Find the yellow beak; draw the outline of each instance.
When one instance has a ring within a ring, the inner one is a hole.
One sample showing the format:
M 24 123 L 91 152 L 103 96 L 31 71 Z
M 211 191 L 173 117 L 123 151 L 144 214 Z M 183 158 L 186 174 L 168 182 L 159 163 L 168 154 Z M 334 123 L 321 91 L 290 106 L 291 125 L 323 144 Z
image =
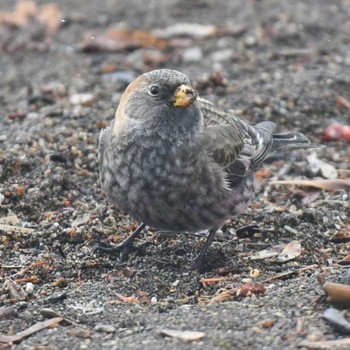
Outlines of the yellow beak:
M 186 107 L 190 105 L 195 101 L 197 96 L 196 93 L 192 87 L 188 85 L 182 84 L 175 90 L 174 97 L 174 106 L 179 107 Z

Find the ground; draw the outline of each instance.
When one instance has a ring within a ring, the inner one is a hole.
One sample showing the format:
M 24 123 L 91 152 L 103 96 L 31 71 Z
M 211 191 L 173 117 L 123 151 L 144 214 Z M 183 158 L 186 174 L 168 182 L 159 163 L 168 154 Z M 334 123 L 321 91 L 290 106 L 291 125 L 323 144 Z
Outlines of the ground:
M 54 328 L 46 328 L 18 341 L 16 345 L 0 341 L 0 348 L 41 349 L 296 349 L 310 342 L 344 338 L 322 316 L 330 303 L 316 277 L 321 274 L 328 281 L 341 282 L 346 271 L 349 243 L 334 237 L 349 234 L 350 220 L 349 185 L 340 190 L 338 181 L 327 179 L 332 188 L 319 188 L 319 177 L 347 179 L 349 175 L 350 143 L 343 140 L 326 142 L 322 132 L 334 121 L 350 125 L 350 4 L 348 0 L 294 1 L 263 0 L 259 1 L 172 0 L 168 1 L 113 0 L 101 2 L 57 1 L 60 13 L 54 10 L 43 21 L 44 1 L 39 1 L 29 20 L 0 17 L 0 222 L 0 334 L 13 335 L 51 317 L 64 317 Z M 191 269 L 191 262 L 204 244 L 204 235 L 168 235 L 151 228 L 140 238 L 127 258 L 122 261 L 116 256 L 101 255 L 94 249 L 99 241 L 117 243 L 128 236 L 137 223 L 107 201 L 98 181 L 97 142 L 99 131 L 112 120 L 121 94 L 129 82 L 141 72 L 160 67 L 174 68 L 188 74 L 201 95 L 252 123 L 267 120 L 275 121 L 280 131 L 293 130 L 304 132 L 312 142 L 324 146 L 313 150 L 301 150 L 275 155 L 258 174 L 262 187 L 247 212 L 229 221 L 210 249 L 205 272 L 201 274 Z M 193 341 L 162 334 L 165 329 L 204 332 Z M 287 262 L 280 262 L 277 255 L 292 240 L 301 246 Z M 233 229 L 254 223 L 259 225 L 261 232 L 241 238 Z M 313 186 L 277 185 L 272 181 L 310 179 Z M 16 4 L 9 0 L 0 0 L 0 14 L 13 11 Z M 275 254 L 270 258 L 260 252 L 265 249 Z M 15 232 L 4 225 L 21 227 Z

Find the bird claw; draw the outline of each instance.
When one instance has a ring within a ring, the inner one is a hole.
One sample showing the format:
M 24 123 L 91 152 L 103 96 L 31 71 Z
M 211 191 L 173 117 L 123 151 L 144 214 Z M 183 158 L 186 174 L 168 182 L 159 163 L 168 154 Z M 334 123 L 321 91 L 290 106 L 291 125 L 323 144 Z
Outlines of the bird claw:
M 111 254 L 119 253 L 119 259 L 122 261 L 126 259 L 128 254 L 132 248 L 135 240 L 140 234 L 143 229 L 147 226 L 143 223 L 141 223 L 133 232 L 131 235 L 122 242 L 116 245 L 113 245 L 109 243 L 105 243 L 99 242 L 97 246 L 96 248 L 95 246 L 94 252 L 97 251 L 100 253 Z
M 115 245 L 108 243 L 99 242 L 94 248 L 93 251 L 94 253 L 98 252 L 100 254 L 105 254 L 114 255 L 119 254 L 119 258 L 122 262 L 123 261 L 127 258 L 128 254 L 132 248 L 132 244 L 130 244 L 130 242 L 125 241 Z
M 248 238 L 252 237 L 255 233 L 262 231 L 261 230 L 257 224 L 250 224 L 252 225 L 243 226 L 236 229 L 236 234 L 238 238 Z

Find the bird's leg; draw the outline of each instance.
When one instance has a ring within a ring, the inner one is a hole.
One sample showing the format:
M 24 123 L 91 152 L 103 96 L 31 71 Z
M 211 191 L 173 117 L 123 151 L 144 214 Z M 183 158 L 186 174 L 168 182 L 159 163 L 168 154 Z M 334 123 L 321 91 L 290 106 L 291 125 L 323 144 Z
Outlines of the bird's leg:
M 192 264 L 192 268 L 198 270 L 196 271 L 202 272 L 203 270 L 203 264 L 205 255 L 208 249 L 212 243 L 214 239 L 216 233 L 219 228 L 212 228 L 211 230 L 210 228 L 209 234 L 204 246 L 199 254 Z
M 120 254 L 120 259 L 126 258 L 125 257 L 125 253 L 127 254 L 130 250 L 131 249 L 136 238 L 140 235 L 141 231 L 145 228 L 146 224 L 142 223 L 132 232 L 132 233 L 129 237 L 124 240 L 124 241 L 117 245 L 102 244 L 100 243 L 95 249 L 102 253 L 114 254 L 115 253 L 119 252 Z

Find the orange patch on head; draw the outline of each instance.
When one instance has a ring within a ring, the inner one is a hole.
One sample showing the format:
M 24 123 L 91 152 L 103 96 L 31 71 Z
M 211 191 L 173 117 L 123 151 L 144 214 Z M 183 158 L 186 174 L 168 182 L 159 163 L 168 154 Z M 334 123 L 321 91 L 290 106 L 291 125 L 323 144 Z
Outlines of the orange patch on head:
M 119 134 L 125 127 L 127 122 L 125 115 L 125 111 L 129 98 L 132 96 L 133 92 L 138 90 L 146 86 L 149 82 L 147 78 L 142 75 L 136 79 L 128 85 L 128 86 L 121 97 L 118 107 L 116 111 L 113 129 L 113 133 L 115 134 Z

